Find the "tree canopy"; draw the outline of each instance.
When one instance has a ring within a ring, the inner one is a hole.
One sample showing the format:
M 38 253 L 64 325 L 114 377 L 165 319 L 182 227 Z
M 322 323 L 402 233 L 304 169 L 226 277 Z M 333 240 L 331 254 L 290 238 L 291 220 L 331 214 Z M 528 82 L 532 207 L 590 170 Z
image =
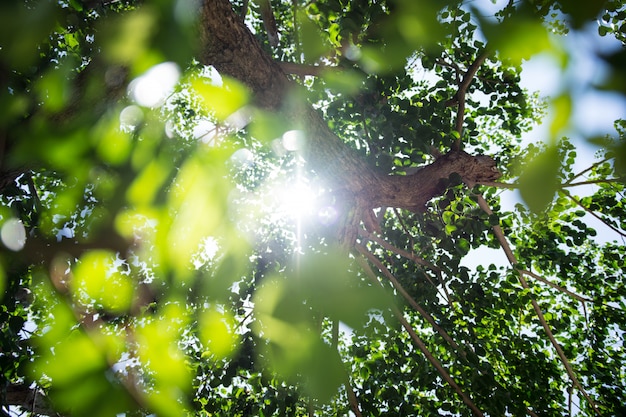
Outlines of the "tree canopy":
M 593 31 L 614 41 L 613 50 L 586 51 L 608 69 L 588 90 L 626 95 L 626 7 L 618 1 L 250 0 L 33 0 L 0 4 L 0 288 L 4 294 L 0 306 L 0 400 L 2 415 L 156 416 L 407 416 L 450 415 L 609 416 L 626 414 L 626 323 L 625 248 L 626 120 L 616 120 L 613 134 L 585 138 L 572 120 L 580 89 L 564 76 L 558 93 L 548 98 L 522 87 L 523 63 L 541 54 L 555 61 L 563 75 L 572 70 L 572 46 L 563 42 L 571 32 Z M 546 137 L 527 138 L 536 125 L 546 125 Z

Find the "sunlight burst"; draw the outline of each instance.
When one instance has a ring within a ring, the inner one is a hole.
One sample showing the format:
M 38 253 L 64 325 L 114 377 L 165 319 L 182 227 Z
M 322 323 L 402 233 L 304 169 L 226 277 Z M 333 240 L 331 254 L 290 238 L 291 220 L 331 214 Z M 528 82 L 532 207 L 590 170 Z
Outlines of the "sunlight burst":
M 279 211 L 284 215 L 290 218 L 301 219 L 310 215 L 315 212 L 317 192 L 308 184 L 301 181 L 296 181 L 295 183 L 280 189 L 278 193 L 278 197 Z

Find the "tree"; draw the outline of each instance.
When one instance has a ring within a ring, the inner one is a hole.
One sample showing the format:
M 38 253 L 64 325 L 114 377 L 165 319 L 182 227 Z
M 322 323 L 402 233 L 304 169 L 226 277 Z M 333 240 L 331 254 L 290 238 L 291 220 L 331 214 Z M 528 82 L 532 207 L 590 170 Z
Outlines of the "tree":
M 597 148 L 597 159 L 582 169 L 574 164 L 581 145 L 567 138 L 574 94 L 571 88 L 545 102 L 520 87 L 521 62 L 538 53 L 549 54 L 567 66 L 568 54 L 558 37 L 599 21 L 599 32 L 623 43 L 624 7 L 618 3 L 510 2 L 491 17 L 471 1 L 231 1 L 176 2 L 88 1 L 43 1 L 2 6 L 0 76 L 2 80 L 1 251 L 2 318 L 0 358 L 3 412 L 54 415 L 409 415 L 618 415 L 624 412 L 624 244 L 624 120 L 616 121 L 616 137 L 586 138 Z M 623 48 L 603 57 L 612 72 L 598 87 L 624 94 Z M 543 144 L 523 144 L 520 136 L 544 119 L 546 105 L 551 109 L 550 136 Z M 480 247 L 501 250 L 509 264 L 483 259 L 469 265 Z M 502 190 L 518 189 L 524 202 L 508 208 L 500 201 Z

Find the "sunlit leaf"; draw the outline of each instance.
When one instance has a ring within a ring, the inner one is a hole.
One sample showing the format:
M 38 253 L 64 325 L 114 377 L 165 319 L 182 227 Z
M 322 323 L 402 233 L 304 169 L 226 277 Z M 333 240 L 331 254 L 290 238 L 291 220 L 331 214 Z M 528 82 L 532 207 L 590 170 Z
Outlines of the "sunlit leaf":
M 170 173 L 170 166 L 165 160 L 155 159 L 146 166 L 133 182 L 127 191 L 127 198 L 130 203 L 137 206 L 143 206 L 151 204 L 154 200 Z
M 525 166 L 522 174 L 519 180 L 520 193 L 525 202 L 533 212 L 539 213 L 544 210 L 553 199 L 559 184 L 558 174 L 560 166 L 560 161 L 558 148 L 553 145 L 548 147 Z
M 237 347 L 238 337 L 234 332 L 236 324 L 233 316 L 227 312 L 221 312 L 217 309 L 213 307 L 208 307 L 201 315 L 198 323 L 201 341 L 207 349 L 209 354 L 213 355 L 219 360 L 228 357 L 234 352 Z
M 192 90 L 200 97 L 205 108 L 219 120 L 222 121 L 226 120 L 229 116 L 242 107 L 248 102 L 249 96 L 248 90 L 239 82 L 226 76 L 222 76 L 222 85 L 216 85 L 207 80 L 199 78 L 194 79 L 191 84 Z
M 220 170 L 213 166 L 207 160 L 205 165 L 201 158 L 196 157 L 188 160 L 180 170 L 169 195 L 169 204 L 174 212 L 174 216 L 169 234 L 167 243 L 168 251 L 171 262 L 179 273 L 188 270 L 192 263 L 193 256 L 200 248 L 201 244 L 207 236 L 211 235 L 222 220 L 222 208 L 216 202 L 220 200 L 221 186 L 219 179 Z
M 550 127 L 550 132 L 553 137 L 565 128 L 566 128 L 569 123 L 572 110 L 572 97 L 568 94 L 562 94 L 550 101 L 553 117 Z
M 104 370 L 107 366 L 105 358 L 89 337 L 79 331 L 73 331 L 58 343 L 54 345 L 53 353 L 50 351 L 37 362 L 35 368 L 35 373 L 40 377 L 48 377 L 54 382 L 55 386 L 71 388 L 70 384 L 78 382 L 84 376 L 90 373 Z M 76 352 L 82 352 L 78 356 Z M 53 346 L 47 346 L 48 349 Z
M 136 330 L 136 337 L 139 357 L 147 370 L 154 383 L 154 389 L 147 393 L 146 400 L 153 409 L 163 416 L 180 416 L 184 414 L 184 399 L 191 386 L 192 375 L 188 367 L 185 356 L 178 345 L 178 341 L 181 336 L 181 331 L 188 322 L 188 318 L 184 310 L 176 303 L 171 303 L 163 307 L 160 314 L 150 319 L 144 324 L 139 326 Z
M 133 285 L 129 278 L 118 271 L 115 265 L 116 257 L 112 252 L 100 250 L 94 250 L 83 255 L 73 271 L 72 288 L 76 298 L 87 305 L 92 300 L 105 309 L 114 312 L 122 312 L 128 310 L 132 302 L 134 290 Z

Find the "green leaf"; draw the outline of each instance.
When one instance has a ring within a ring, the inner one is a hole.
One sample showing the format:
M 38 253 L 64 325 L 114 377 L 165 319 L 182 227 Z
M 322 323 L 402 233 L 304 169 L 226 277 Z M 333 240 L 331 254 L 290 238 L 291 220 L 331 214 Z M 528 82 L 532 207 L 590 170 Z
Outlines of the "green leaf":
M 560 166 L 560 158 L 557 146 L 549 146 L 546 150 L 538 155 L 526 165 L 519 179 L 519 188 L 521 196 L 524 201 L 533 212 L 538 213 L 544 210 L 553 199 L 559 185 L 558 173 Z
M 197 78 L 192 81 L 191 86 L 192 91 L 199 96 L 202 101 L 204 107 L 220 121 L 224 121 L 231 115 L 248 103 L 249 93 L 246 87 L 238 81 L 226 76 L 222 76 L 222 85 L 217 85 L 208 80 L 201 78 Z
M 305 61 L 310 63 L 314 62 L 327 53 L 329 49 L 329 45 L 326 38 L 317 25 L 307 16 L 303 14 L 298 14 L 302 49 L 305 59 Z
M 550 127 L 550 133 L 554 138 L 562 129 L 566 128 L 569 122 L 572 109 L 572 102 L 570 94 L 561 94 L 550 102 L 553 114 L 553 118 Z

